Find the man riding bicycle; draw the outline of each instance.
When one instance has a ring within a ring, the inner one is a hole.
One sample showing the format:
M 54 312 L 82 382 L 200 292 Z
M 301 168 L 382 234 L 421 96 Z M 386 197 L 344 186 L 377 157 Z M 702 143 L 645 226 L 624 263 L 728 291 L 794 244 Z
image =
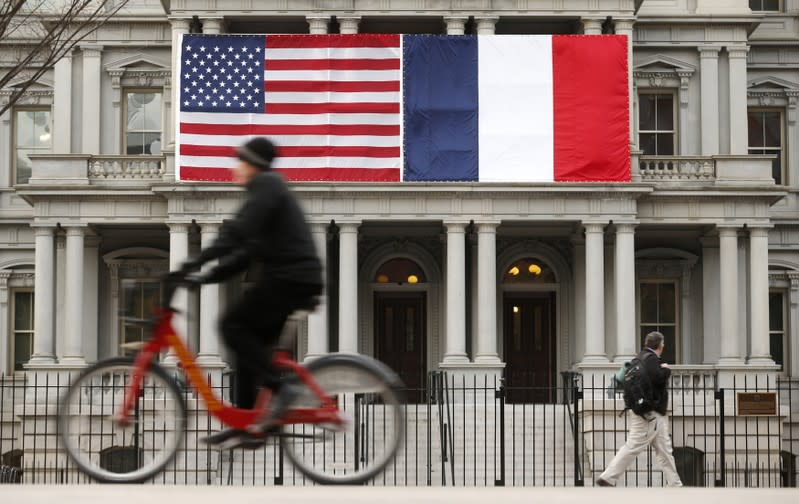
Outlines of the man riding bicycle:
M 303 211 L 280 175 L 272 171 L 271 167 L 276 155 L 274 143 L 265 138 L 254 138 L 238 149 L 239 162 L 234 171 L 236 182 L 247 188 L 247 199 L 233 219 L 224 222 L 215 241 L 196 258 L 185 262 L 179 273 L 192 283 L 214 283 L 221 282 L 249 268 L 256 268 L 255 284 L 228 308 L 220 323 L 224 342 L 234 352 L 237 371 L 237 407 L 252 408 L 256 406 L 256 389 L 260 387 L 258 406 L 264 410 L 253 432 L 227 429 L 206 438 L 206 442 L 228 448 L 251 445 L 279 419 L 297 393 L 293 386 L 282 384 L 279 372 L 272 365 L 272 350 L 280 335 L 286 321 L 294 310 L 313 307 L 323 288 L 322 269 Z M 197 273 L 205 263 L 218 258 L 218 264 L 205 273 Z M 264 399 L 270 396 L 265 390 L 271 390 L 271 401 Z

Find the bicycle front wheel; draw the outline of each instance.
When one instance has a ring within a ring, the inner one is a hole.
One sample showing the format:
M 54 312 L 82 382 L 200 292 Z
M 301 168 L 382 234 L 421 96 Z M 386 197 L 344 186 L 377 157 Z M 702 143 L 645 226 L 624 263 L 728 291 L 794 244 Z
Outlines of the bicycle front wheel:
M 401 383 L 394 373 L 381 363 L 365 356 L 337 354 L 322 357 L 308 364 L 308 369 L 325 393 L 337 402 L 340 413 L 346 420 L 342 427 L 319 424 L 284 425 L 281 443 L 288 458 L 300 471 L 315 482 L 325 484 L 360 484 L 372 479 L 392 462 L 402 442 L 405 425 L 404 414 L 400 398 Z M 320 405 L 319 399 L 305 386 L 289 408 L 314 408 Z
M 71 384 L 61 400 L 59 410 L 59 436 L 68 455 L 82 471 L 98 481 L 112 483 L 130 483 L 144 481 L 161 471 L 174 457 L 180 447 L 186 426 L 186 405 L 177 384 L 162 367 L 152 362 L 143 379 L 138 397 L 128 417 L 129 422 L 122 426 L 112 418 L 118 413 L 134 370 L 133 359 L 117 358 L 96 363 L 83 371 Z

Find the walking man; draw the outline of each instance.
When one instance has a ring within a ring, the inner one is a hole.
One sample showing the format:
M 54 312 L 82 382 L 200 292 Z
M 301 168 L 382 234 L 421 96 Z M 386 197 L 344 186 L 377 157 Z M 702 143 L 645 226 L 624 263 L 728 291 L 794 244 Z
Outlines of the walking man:
M 626 442 L 596 481 L 597 486 L 615 486 L 617 480 L 641 452 L 649 445 L 653 447 L 656 459 L 664 474 L 668 486 L 682 486 L 674 461 L 667 417 L 668 397 L 667 385 L 671 372 L 667 363 L 662 362 L 660 357 L 664 348 L 664 337 L 660 332 L 654 331 L 646 335 L 644 348 L 638 356 L 649 379 L 652 396 L 650 400 L 652 410 L 639 415 L 630 410 L 628 414 L 629 431 Z

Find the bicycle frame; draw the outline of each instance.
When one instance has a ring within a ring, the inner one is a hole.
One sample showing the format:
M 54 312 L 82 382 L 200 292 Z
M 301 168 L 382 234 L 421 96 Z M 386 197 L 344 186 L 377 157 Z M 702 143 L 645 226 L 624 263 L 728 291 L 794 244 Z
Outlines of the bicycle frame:
M 133 375 L 126 389 L 121 409 L 115 416 L 120 423 L 126 423 L 140 393 L 143 379 L 155 357 L 161 352 L 170 348 L 174 350 L 188 380 L 205 403 L 209 412 L 227 426 L 239 429 L 245 429 L 254 423 L 262 414 L 261 409 L 243 409 L 224 404 L 215 394 L 196 362 L 195 357 L 177 334 L 172 324 L 175 311 L 168 309 L 159 309 L 158 321 L 155 325 L 152 338 L 148 340 L 135 358 Z M 285 350 L 275 350 L 273 354 L 273 364 L 277 367 L 290 370 L 314 393 L 321 403 L 319 407 L 290 409 L 284 417 L 276 422 L 280 425 L 304 423 L 330 423 L 337 425 L 342 423 L 336 402 L 323 391 L 308 370 L 293 360 Z

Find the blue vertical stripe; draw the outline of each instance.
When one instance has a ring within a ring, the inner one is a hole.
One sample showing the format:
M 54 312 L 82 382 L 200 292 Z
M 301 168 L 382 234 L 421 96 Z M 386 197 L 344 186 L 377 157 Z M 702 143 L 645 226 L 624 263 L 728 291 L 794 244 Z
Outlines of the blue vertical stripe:
M 478 119 L 477 36 L 429 36 L 405 35 L 403 39 L 404 181 L 478 181 Z

